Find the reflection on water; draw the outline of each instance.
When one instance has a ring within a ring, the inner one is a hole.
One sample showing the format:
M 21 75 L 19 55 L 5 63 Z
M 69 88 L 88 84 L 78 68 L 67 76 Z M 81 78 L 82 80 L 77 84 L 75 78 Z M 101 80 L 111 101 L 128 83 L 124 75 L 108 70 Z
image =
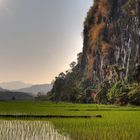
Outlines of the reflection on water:
M 69 140 L 71 139 L 67 136 L 63 136 L 63 135 L 58 133 L 58 131 L 54 129 L 53 125 L 49 122 L 45 121 L 32 121 L 14 120 L 7 121 L 5 120 L 0 120 L 0 140 Z

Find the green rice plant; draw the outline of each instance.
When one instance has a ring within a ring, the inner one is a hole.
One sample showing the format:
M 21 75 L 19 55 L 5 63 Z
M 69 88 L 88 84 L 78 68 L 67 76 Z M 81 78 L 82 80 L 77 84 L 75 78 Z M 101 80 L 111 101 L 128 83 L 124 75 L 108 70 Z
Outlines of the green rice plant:
M 64 136 L 59 133 L 57 132 L 59 131 L 55 130 L 53 126 L 50 122 L 46 121 L 37 121 L 17 120 L 0 120 L 0 139 L 3 140 L 70 140 L 69 136 Z
M 0 114 L 18 114 L 39 115 L 74 116 L 89 116 L 102 115 L 102 118 L 63 118 L 46 118 L 42 119 L 38 118 L 39 119 L 31 118 L 24 118 L 19 120 L 15 120 L 15 118 L 9 119 L 11 118 L 1 118 L 0 123 L 0 139 L 7 140 L 10 136 L 14 138 L 13 140 L 17 139 L 13 136 L 15 136 L 22 139 L 27 138 L 26 140 L 30 137 L 30 140 L 37 140 L 35 139 L 43 140 L 47 140 L 52 137 L 52 140 L 66 139 L 77 140 L 139 140 L 140 134 L 140 106 L 125 106 L 121 107 L 116 105 L 109 105 L 87 104 L 83 104 L 61 103 L 57 103 L 59 104 L 48 102 L 0 102 Z M 57 135 L 52 136 L 52 132 L 56 132 Z
M 100 112 L 104 117 L 101 119 L 97 118 L 89 119 L 58 119 L 60 120 L 56 119 L 51 120 L 56 128 L 58 129 L 60 133 L 66 132 L 70 135 L 73 140 L 139 140 L 140 134 L 140 117 L 139 119 L 140 112 L 138 111 L 114 111 L 109 111 L 107 112 Z

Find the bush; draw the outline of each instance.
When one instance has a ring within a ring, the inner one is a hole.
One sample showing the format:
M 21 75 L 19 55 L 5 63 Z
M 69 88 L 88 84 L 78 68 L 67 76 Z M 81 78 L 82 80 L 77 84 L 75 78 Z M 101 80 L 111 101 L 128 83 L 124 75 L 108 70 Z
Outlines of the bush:
M 117 94 L 120 94 L 122 86 L 122 82 L 118 81 L 120 82 L 115 83 L 110 90 L 107 96 L 109 101 L 111 102 L 109 103 L 113 103 L 112 104 L 116 102 L 116 98 Z
M 110 103 L 114 104 L 114 103 L 122 105 L 124 105 L 128 103 L 128 94 L 129 90 L 128 86 L 125 85 L 124 82 L 120 81 L 116 83 L 115 83 L 110 90 L 107 96 L 109 101 L 110 101 Z
M 136 105 L 140 105 L 140 86 L 135 86 L 137 87 L 133 87 L 130 91 L 128 95 L 130 105 L 131 104 Z
M 98 85 L 97 90 L 97 94 L 95 100 L 97 103 L 105 104 L 109 103 L 108 102 L 107 94 L 109 89 L 110 89 L 110 85 L 108 81 L 103 81 L 102 83 Z
M 114 103 L 121 105 L 126 105 L 128 102 L 128 92 L 123 92 L 119 94 L 117 94 L 116 98 L 116 102 Z

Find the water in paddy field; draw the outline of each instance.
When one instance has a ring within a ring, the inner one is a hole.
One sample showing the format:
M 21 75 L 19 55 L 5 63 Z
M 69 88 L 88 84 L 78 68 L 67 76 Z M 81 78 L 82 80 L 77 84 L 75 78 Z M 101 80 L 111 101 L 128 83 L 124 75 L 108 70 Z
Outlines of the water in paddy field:
M 32 121 L 14 120 L 0 120 L 0 140 L 70 140 L 70 138 L 59 133 L 58 132 L 53 126 L 50 122 L 46 121 Z

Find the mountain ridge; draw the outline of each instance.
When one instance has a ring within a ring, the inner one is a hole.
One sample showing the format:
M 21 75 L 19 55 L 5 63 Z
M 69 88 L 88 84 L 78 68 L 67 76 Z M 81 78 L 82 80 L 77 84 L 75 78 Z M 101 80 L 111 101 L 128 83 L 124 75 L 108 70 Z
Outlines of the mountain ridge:
M 0 83 L 0 87 L 5 88 L 3 89 L 14 90 L 27 87 L 31 86 L 32 84 L 25 83 L 20 81 L 12 81 L 10 82 L 2 82 Z
M 36 85 L 33 85 L 29 87 L 26 88 L 22 88 L 15 91 L 21 92 L 30 93 L 31 93 L 31 94 L 36 96 L 38 93 L 47 94 L 47 92 L 49 92 L 51 90 L 52 86 L 51 84 L 40 84 Z
M 6 90 L 4 91 L 0 91 L 0 100 L 5 100 L 3 101 L 8 100 L 34 100 L 34 97 L 31 95 L 27 93 L 21 92 L 15 92 Z

